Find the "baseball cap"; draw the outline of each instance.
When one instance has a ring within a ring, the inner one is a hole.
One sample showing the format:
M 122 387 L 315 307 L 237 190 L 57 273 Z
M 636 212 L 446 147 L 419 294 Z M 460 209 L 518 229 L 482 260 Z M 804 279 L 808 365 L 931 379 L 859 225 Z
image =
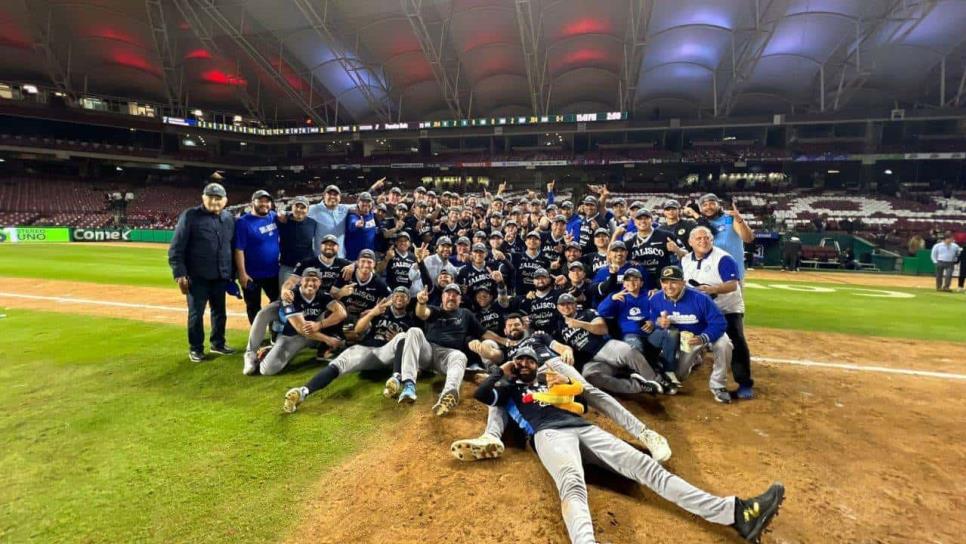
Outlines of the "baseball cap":
M 298 196 L 293 199 L 292 204 L 293 206 L 301 204 L 307 207 L 310 205 L 308 199 L 304 196 Z
M 598 203 L 597 199 L 592 196 L 588 196 L 583 199 L 583 204 L 590 204 L 597 205 Z
M 627 279 L 632 277 L 642 279 L 643 277 L 641 273 L 638 269 L 634 268 L 628 268 L 623 275 L 623 279 Z
M 571 303 L 575 303 L 576 301 L 575 297 L 569 293 L 564 293 L 559 296 L 557 300 L 557 304 Z
M 397 233 L 395 238 L 403 238 L 410 239 L 411 241 L 411 237 L 408 231 L 403 230 Z
M 330 235 L 325 235 L 322 239 L 321 243 L 333 243 L 338 244 L 338 240 L 336 236 L 334 235 L 328 234 Z
M 324 191 L 325 193 L 334 192 L 341 195 L 341 191 L 338 186 L 334 185 L 335 184 L 331 184 L 326 187 Z
M 475 243 L 477 244 L 473 244 L 472 249 L 473 252 L 479 251 L 483 252 L 487 252 L 487 248 L 485 244 L 481 243 Z
M 537 239 L 541 238 L 541 236 L 540 232 L 536 230 L 531 230 L 533 231 L 528 232 L 526 236 L 526 238 L 536 237 Z
M 498 201 L 503 202 L 504 200 L 504 198 L 500 195 L 496 195 L 493 200 L 494 202 Z
M 302 271 L 301 276 L 303 278 L 307 277 L 311 277 L 320 278 L 320 272 L 318 268 L 312 267 L 308 267 Z
M 446 236 L 443 236 L 438 239 L 436 246 L 444 245 L 448 245 L 452 246 L 454 244 L 453 243 L 450 237 Z
M 499 230 L 495 230 L 490 234 L 489 238 L 504 238 L 504 234 Z
M 573 209 L 573 203 L 570 201 L 565 201 L 559 206 L 563 209 Z
M 677 209 L 682 208 L 680 204 L 677 200 L 673 199 L 668 199 L 670 200 L 665 201 L 663 205 L 664 210 L 665 209 Z
M 674 280 L 683 281 L 684 277 L 683 270 L 679 266 L 671 265 L 664 267 L 661 271 L 660 276 L 661 280 Z
M 626 200 L 622 197 L 618 197 L 613 200 L 613 205 L 621 205 L 626 204 Z
M 368 258 L 374 260 L 375 260 L 375 254 L 372 250 L 368 249 L 364 249 L 358 254 L 358 259 Z
M 576 269 L 578 268 L 586 272 L 586 266 L 580 261 L 573 261 L 568 265 L 568 269 L 573 270 L 571 269 Z
M 269 192 L 265 190 L 258 190 L 253 193 L 251 199 L 252 201 L 257 200 L 264 197 L 273 200 Z
M 420 186 L 416 188 L 414 192 L 417 193 L 426 193 L 427 191 L 426 187 Z
M 388 211 L 388 207 L 384 204 L 381 203 L 377 205 L 375 209 L 378 211 L 382 212 L 386 212 Z
M 424 201 L 421 201 L 414 203 L 414 207 L 421 207 L 423 208 L 428 207 L 428 203 Z
M 642 208 L 644 207 L 644 203 L 638 200 L 634 200 L 630 205 L 629 208 L 633 210 L 633 209 L 638 208 Z
M 707 193 L 699 198 L 698 201 L 699 204 L 709 201 L 721 202 L 721 200 L 718 196 L 713 193 Z
M 363 192 L 359 194 L 358 199 L 360 201 L 370 201 L 370 203 L 373 199 L 372 195 L 368 192 Z
M 399 203 L 395 205 L 395 210 L 409 211 L 408 210 L 408 206 L 404 203 Z
M 407 287 L 403 286 L 398 286 L 393 290 L 393 294 L 400 293 L 404 294 L 408 296 L 410 295 L 409 290 Z
M 607 228 L 600 227 L 595 230 L 594 235 L 595 237 L 601 235 L 603 235 L 610 236 L 610 232 Z
M 464 236 L 462 236 L 457 239 L 456 245 L 466 245 L 470 247 L 471 243 L 470 239 Z
M 438 196 L 437 195 L 434 190 L 430 190 L 427 192 L 427 196 L 434 197 Z
M 562 222 L 566 223 L 567 221 L 566 217 L 562 215 L 558 215 L 554 217 L 553 222 Z
M 225 189 L 221 184 L 217 183 L 210 183 L 205 186 L 203 191 L 203 195 L 209 196 L 213 196 L 228 197 Z
M 532 360 L 539 363 L 539 360 L 536 353 L 533 349 L 528 347 L 525 347 L 518 350 L 515 355 L 513 359 L 527 358 Z
M 454 291 L 461 294 L 462 293 L 461 289 L 458 284 L 454 283 L 449 283 L 443 290 L 444 292 L 453 291 Z
M 402 190 L 398 187 L 392 187 L 394 188 L 390 189 L 390 193 L 401 194 L 402 194 Z
M 566 245 L 565 250 L 570 249 L 577 249 L 578 251 L 582 251 L 581 245 L 575 242 L 571 242 Z
M 539 268 L 534 272 L 533 276 L 534 278 L 539 277 L 548 277 L 549 279 L 550 275 L 549 272 L 545 269 L 543 268 Z
M 617 240 L 616 240 L 610 243 L 609 250 L 616 250 L 618 249 L 623 250 L 627 250 L 626 246 L 623 241 Z
M 487 235 L 485 231 L 479 230 L 474 233 L 474 238 L 478 237 L 481 238 L 487 238 Z
M 651 211 L 645 208 L 642 208 L 635 212 L 634 217 L 634 218 L 649 217 L 653 217 Z

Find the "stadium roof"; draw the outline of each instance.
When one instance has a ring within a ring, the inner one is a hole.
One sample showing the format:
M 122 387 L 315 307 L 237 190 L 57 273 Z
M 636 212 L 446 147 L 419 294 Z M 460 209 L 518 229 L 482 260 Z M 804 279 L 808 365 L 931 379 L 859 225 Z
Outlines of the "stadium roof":
M 175 106 L 254 114 L 267 121 L 313 118 L 317 123 L 365 122 L 405 121 L 585 111 L 633 111 L 639 116 L 733 115 L 882 108 L 894 104 L 960 104 L 966 74 L 966 0 L 236 0 L 8 0 L 0 3 L 0 80 L 34 82 L 78 94 L 89 93 L 162 102 Z

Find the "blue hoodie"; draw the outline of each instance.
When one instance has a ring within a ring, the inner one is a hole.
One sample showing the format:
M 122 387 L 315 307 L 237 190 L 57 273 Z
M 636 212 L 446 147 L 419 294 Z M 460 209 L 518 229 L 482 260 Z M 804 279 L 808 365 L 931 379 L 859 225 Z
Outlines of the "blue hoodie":
M 606 319 L 612 319 L 616 318 L 622 334 L 644 334 L 641 328 L 645 321 L 649 319 L 650 311 L 650 305 L 646 291 L 642 289 L 636 297 L 626 294 L 623 301 L 614 300 L 612 294 L 606 296 L 598 306 L 598 314 Z
M 684 292 L 677 302 L 672 301 L 667 298 L 663 291 L 659 291 L 650 298 L 650 314 L 648 319 L 656 322 L 662 311 L 666 311 L 673 326 L 682 331 L 688 331 L 700 336 L 708 343 L 714 343 L 726 332 L 727 322 L 711 298 L 705 294 L 686 286 Z

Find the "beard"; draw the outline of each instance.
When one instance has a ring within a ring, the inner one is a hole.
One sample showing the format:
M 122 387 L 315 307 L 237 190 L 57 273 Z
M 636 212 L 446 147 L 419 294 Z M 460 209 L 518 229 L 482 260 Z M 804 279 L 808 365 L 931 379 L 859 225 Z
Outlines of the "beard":
M 520 330 L 514 330 L 509 333 L 508 336 L 509 339 L 514 341 L 518 341 L 524 338 L 525 334 L 524 331 Z

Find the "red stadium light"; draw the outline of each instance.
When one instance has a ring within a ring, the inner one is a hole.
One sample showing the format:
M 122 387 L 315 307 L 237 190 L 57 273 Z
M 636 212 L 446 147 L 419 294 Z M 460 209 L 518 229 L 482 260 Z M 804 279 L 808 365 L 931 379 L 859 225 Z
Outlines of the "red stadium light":
M 604 34 L 612 32 L 610 26 L 606 21 L 595 19 L 584 18 L 586 19 L 579 19 L 570 23 L 563 27 L 562 32 L 562 37 L 570 37 L 585 34 L 591 34 L 593 33 Z
M 243 86 L 247 84 L 247 81 L 242 77 L 238 75 L 229 74 L 217 69 L 213 69 L 202 72 L 201 77 L 202 81 L 215 84 L 230 86 Z
M 120 51 L 113 54 L 110 58 L 110 62 L 122 66 L 135 69 L 156 76 L 160 76 L 160 71 L 157 67 L 150 63 L 147 59 L 136 54 L 124 51 Z
M 195 49 L 185 54 L 184 59 L 187 60 L 208 60 L 212 59 L 212 54 L 208 50 L 201 48 Z

